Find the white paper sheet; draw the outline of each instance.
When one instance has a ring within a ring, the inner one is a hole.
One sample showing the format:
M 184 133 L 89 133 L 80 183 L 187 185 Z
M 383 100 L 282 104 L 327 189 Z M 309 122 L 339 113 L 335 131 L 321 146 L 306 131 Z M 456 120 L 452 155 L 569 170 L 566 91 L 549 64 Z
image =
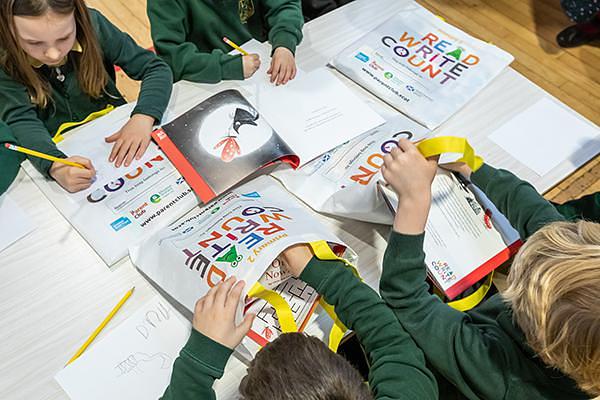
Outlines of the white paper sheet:
M 254 105 L 299 157 L 302 165 L 322 154 L 384 123 L 386 121 L 363 102 L 331 72 L 324 68 L 304 74 L 283 86 L 261 87 L 260 101 Z
M 12 244 L 32 231 L 35 226 L 31 220 L 9 195 L 3 194 L 0 198 L 0 252 L 7 248 Z
M 55 378 L 72 400 L 106 400 L 157 399 L 162 395 L 170 380 L 173 362 L 189 336 L 191 328 L 166 301 L 157 296 L 146 304 L 123 323 L 114 329 L 103 339 L 90 347 L 78 359 L 58 373 Z
M 594 142 L 596 147 L 600 141 L 600 128 L 579 118 L 571 111 L 564 106 L 549 98 L 542 98 L 507 122 L 490 135 L 489 138 L 525 165 L 541 176 L 545 175 L 583 147 L 590 146 Z

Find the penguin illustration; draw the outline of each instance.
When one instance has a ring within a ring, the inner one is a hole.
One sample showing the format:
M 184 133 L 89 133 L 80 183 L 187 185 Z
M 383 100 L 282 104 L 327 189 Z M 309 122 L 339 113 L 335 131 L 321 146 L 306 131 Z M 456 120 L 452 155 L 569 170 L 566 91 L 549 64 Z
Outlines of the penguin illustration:
M 221 159 L 225 162 L 230 162 L 237 156 L 241 155 L 240 147 L 236 139 L 240 134 L 239 129 L 244 125 L 250 125 L 257 126 L 256 120 L 259 118 L 259 114 L 241 108 L 237 108 L 232 116 L 232 122 L 227 135 L 224 139 L 218 142 L 214 147 L 214 150 L 222 146 Z M 232 129 L 235 133 L 233 135 Z

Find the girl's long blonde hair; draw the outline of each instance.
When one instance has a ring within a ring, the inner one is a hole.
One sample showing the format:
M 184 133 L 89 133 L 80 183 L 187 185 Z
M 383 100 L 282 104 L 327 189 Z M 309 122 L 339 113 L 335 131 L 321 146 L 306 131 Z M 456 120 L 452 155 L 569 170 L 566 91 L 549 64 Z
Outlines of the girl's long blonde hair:
M 51 100 L 50 85 L 35 69 L 30 63 L 28 56 L 19 44 L 14 23 L 14 16 L 23 16 L 34 17 L 41 16 L 50 11 L 63 15 L 74 13 L 76 24 L 76 37 L 82 48 L 82 53 L 74 56 L 79 84 L 82 90 L 91 97 L 96 98 L 101 96 L 104 88 L 108 82 L 108 74 L 104 68 L 101 50 L 84 0 L 2 0 L 0 12 L 0 64 L 9 76 L 26 87 L 32 102 L 39 107 L 45 108 Z

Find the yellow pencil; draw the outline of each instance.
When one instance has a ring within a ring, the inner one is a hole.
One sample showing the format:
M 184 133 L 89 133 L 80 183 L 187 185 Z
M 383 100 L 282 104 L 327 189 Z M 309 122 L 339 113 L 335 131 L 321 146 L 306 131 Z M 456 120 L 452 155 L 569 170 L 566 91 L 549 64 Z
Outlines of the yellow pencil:
M 66 160 L 33 150 L 29 149 L 19 146 L 7 143 L 4 144 L 7 149 L 19 152 L 33 156 L 51 161 L 56 162 L 62 163 L 67 165 L 84 169 L 86 168 L 84 165 Z
M 232 41 L 226 37 L 223 37 L 223 41 L 233 48 L 237 50 L 241 53 L 246 56 L 250 54 L 247 52 L 239 46 Z
M 86 341 L 68 362 L 65 366 L 68 365 L 80 356 L 92 342 L 119 310 L 128 299 L 133 293 L 135 287 L 132 287 L 123 297 L 91 335 L 89 337 Z

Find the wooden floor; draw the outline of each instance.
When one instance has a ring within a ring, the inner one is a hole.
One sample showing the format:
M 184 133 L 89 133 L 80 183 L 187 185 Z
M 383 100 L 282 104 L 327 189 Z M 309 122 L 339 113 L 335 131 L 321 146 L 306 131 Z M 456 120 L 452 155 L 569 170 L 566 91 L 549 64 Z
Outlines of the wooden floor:
M 560 8 L 558 0 L 416 0 L 433 12 L 443 17 L 446 21 L 483 40 L 491 42 L 511 53 L 516 58 L 511 66 L 532 81 L 595 123 L 600 125 L 600 47 L 588 46 L 566 50 L 556 46 L 555 37 L 558 32 L 571 23 Z M 98 9 L 122 30 L 127 32 L 142 46 L 148 48 L 152 46 L 149 30 L 149 23 L 145 12 L 146 0 L 87 0 L 88 5 Z M 560 202 L 600 190 L 600 156 L 597 157 L 545 195 L 549 199 Z M 127 79 L 121 71 L 117 83 L 128 100 L 135 100 L 140 86 Z

